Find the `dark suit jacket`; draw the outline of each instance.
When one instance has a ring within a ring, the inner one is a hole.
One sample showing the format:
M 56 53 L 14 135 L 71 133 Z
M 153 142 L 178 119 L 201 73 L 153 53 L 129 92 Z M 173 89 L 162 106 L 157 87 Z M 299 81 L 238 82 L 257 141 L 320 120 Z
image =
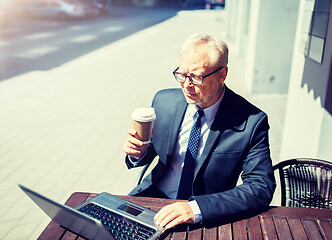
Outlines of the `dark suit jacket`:
M 266 114 L 226 87 L 225 93 L 218 110 L 198 165 L 198 170 L 193 181 L 192 198 L 196 200 L 201 211 L 204 225 L 211 225 L 233 221 L 237 219 L 254 213 L 269 205 L 275 188 L 275 181 L 271 164 L 268 136 L 269 125 Z M 186 109 L 187 103 L 180 88 L 159 91 L 154 98 L 152 105 L 155 109 L 157 117 L 155 124 L 154 135 L 145 155 L 138 165 L 143 165 L 151 161 L 158 155 L 160 160 L 156 166 L 140 185 L 133 189 L 130 195 L 136 195 L 158 182 L 165 174 L 170 164 L 179 129 Z M 238 178 L 241 173 L 242 185 L 236 186 Z M 126 163 L 129 168 L 134 167 L 126 157 Z

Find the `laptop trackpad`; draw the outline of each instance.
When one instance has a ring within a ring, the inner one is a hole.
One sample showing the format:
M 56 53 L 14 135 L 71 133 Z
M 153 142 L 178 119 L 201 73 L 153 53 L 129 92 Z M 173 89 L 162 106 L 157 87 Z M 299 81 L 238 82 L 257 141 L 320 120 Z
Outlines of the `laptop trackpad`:
M 138 207 L 128 203 L 125 203 L 118 207 L 119 210 L 123 210 L 122 211 L 134 216 L 138 216 L 140 214 L 144 211 L 144 209 L 138 208 Z

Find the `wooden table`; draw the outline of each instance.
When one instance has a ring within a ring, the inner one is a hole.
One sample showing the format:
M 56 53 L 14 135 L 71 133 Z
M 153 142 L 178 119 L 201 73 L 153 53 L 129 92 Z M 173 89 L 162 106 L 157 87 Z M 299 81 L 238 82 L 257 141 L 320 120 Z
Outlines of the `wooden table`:
M 297 239 L 301 240 L 310 239 L 314 240 L 325 239 L 332 239 L 332 210 L 311 209 L 307 208 L 279 207 L 271 207 L 269 210 L 254 217 L 208 229 L 206 228 L 198 229 L 187 232 L 174 232 L 169 234 L 165 239 L 169 240 L 186 239 L 194 240 L 203 239 L 207 240 L 222 239 L 222 240 L 235 239 L 243 240 L 248 239 Z M 42 233 L 38 239 L 43 240 L 64 239 L 62 240 L 76 239 L 83 240 L 72 233 L 67 231 L 54 222 L 52 220 Z M 157 211 L 165 205 L 172 203 L 177 200 L 126 196 L 118 196 L 130 201 L 152 209 Z M 75 207 L 97 195 L 92 193 L 82 193 L 78 192 L 72 194 L 65 204 L 69 206 Z

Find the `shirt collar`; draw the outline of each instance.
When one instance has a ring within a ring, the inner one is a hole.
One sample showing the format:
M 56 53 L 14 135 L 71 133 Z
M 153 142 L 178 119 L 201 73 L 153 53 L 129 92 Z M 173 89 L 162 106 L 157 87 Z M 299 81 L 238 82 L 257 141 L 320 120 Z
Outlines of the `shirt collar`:
M 221 102 L 223 98 L 226 88 L 224 85 L 224 90 L 219 100 L 215 103 L 209 107 L 203 109 L 204 113 L 204 115 L 206 118 L 207 122 L 209 122 L 213 121 L 219 108 Z M 200 109 L 197 105 L 189 104 L 188 109 L 191 115 L 193 116 L 198 109 Z

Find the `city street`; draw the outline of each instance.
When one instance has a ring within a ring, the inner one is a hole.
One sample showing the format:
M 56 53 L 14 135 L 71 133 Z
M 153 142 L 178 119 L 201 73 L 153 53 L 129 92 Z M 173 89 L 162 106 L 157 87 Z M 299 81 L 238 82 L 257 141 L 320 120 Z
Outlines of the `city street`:
M 128 170 L 125 165 L 122 144 L 132 123 L 130 117 L 133 110 L 138 107 L 150 106 L 154 94 L 161 89 L 179 87 L 171 73 L 178 65 L 179 48 L 184 39 L 193 33 L 202 32 L 213 34 L 225 40 L 230 47 L 229 74 L 226 81 L 228 86 L 267 112 L 271 128 L 270 135 L 271 153 L 273 161 L 278 161 L 286 95 L 276 94 L 251 96 L 247 94 L 244 82 L 243 61 L 237 57 L 234 44 L 225 34 L 226 20 L 227 15 L 224 10 L 208 11 L 204 10 L 148 9 L 119 9 L 111 17 L 67 22 L 33 20 L 37 25 L 1 31 L 0 44 L 0 101 L 0 202 L 0 239 L 10 240 L 23 239 L 36 239 L 51 220 L 18 188 L 17 184 L 23 184 L 63 204 L 73 192 L 90 192 L 99 193 L 104 191 L 114 194 L 127 194 L 133 187 L 140 169 Z M 281 197 L 276 193 L 277 200 Z
M 172 17 L 177 13 L 177 9 L 166 9 L 130 8 L 113 8 L 112 14 L 108 16 L 101 16 L 85 19 L 77 19 L 64 21 L 60 21 L 56 19 L 41 19 L 25 17 L 21 17 L 17 19 L 7 27 L 0 30 L 0 81 L 15 76 L 32 71 L 46 71 L 72 60 L 81 56 L 132 34 L 136 32 L 152 26 Z

